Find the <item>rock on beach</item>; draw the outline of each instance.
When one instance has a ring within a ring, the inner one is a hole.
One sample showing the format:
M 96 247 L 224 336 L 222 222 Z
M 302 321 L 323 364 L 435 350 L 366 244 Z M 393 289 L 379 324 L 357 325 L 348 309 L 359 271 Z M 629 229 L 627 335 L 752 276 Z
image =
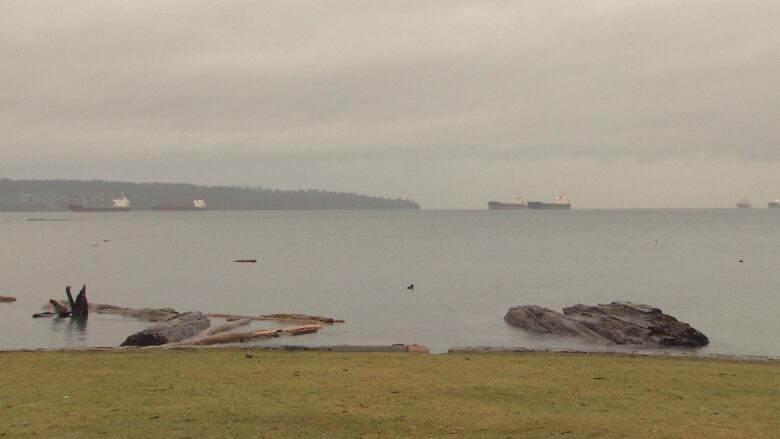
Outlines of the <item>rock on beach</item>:
M 705 346 L 710 342 L 705 335 L 688 324 L 664 313 L 659 309 L 651 306 L 626 302 L 614 302 L 593 306 L 580 304 L 564 308 L 561 313 L 537 305 L 523 305 L 510 308 L 503 320 L 512 326 L 521 328 L 529 332 L 567 336 L 575 336 L 600 344 L 634 345 L 648 347 L 680 347 L 695 348 Z
M 161 345 L 169 343 L 178 342 L 196 336 L 211 326 L 210 320 L 202 313 L 198 312 L 187 312 L 178 315 L 157 325 L 138 332 L 127 337 L 127 338 L 120 346 L 146 346 Z

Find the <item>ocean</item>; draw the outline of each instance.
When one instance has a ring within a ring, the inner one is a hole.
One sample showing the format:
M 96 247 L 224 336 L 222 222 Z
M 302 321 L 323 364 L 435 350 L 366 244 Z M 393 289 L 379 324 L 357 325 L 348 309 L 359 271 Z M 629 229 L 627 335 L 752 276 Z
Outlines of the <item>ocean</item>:
M 592 304 L 629 301 L 653 305 L 704 332 L 712 341 L 701 353 L 780 356 L 780 209 L 570 210 L 566 211 L 252 211 L 88 213 L 54 212 L 0 213 L 0 295 L 17 296 L 17 303 L 0 304 L 0 349 L 114 346 L 150 323 L 93 313 L 85 326 L 63 319 L 31 319 L 50 298 L 65 299 L 64 287 L 87 285 L 89 301 L 132 307 L 171 307 L 177 310 L 242 314 L 301 313 L 328 316 L 346 320 L 314 334 L 264 341 L 258 344 L 294 344 L 305 345 L 418 343 L 440 353 L 452 347 L 479 346 L 587 349 L 579 340 L 530 335 L 503 322 L 508 307 L 533 303 L 557 310 L 576 303 Z M 257 259 L 257 264 L 233 263 L 235 259 Z M 254 325 L 275 326 L 270 321 Z

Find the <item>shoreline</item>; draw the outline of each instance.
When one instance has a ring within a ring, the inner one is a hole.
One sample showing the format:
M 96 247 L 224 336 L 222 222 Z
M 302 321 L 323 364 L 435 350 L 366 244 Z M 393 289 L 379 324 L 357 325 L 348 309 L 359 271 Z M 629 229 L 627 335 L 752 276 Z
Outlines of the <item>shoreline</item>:
M 327 345 L 317 346 L 289 344 L 247 346 L 235 345 L 177 346 L 114 347 L 36 348 L 0 349 L 0 355 L 18 353 L 129 353 L 183 351 L 191 352 L 206 351 L 289 352 L 362 353 L 401 353 L 428 354 L 434 356 L 477 354 L 542 354 L 589 355 L 622 358 L 630 357 L 690 359 L 747 362 L 780 362 L 780 357 L 765 355 L 749 355 L 710 353 L 699 353 L 682 350 L 665 351 L 644 349 L 622 349 L 600 350 L 564 348 L 543 348 L 476 346 L 452 347 L 445 352 L 435 353 L 428 352 L 425 346 L 412 344 L 374 345 Z

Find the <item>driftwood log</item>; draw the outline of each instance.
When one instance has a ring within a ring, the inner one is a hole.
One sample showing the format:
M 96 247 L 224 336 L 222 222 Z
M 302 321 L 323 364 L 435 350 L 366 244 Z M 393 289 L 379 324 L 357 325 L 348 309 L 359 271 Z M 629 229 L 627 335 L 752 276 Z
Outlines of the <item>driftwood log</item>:
M 251 319 L 244 319 L 226 323 L 221 325 L 210 327 L 204 330 L 204 331 L 192 338 L 173 343 L 169 343 L 164 346 L 168 347 L 183 346 L 198 344 L 199 340 L 214 336 L 231 331 L 238 327 L 247 325 L 251 323 Z
M 234 343 L 239 343 L 264 338 L 273 338 L 279 336 L 279 332 L 274 329 L 263 329 L 265 330 L 260 330 L 245 332 L 228 332 L 183 342 L 178 345 L 208 345 Z
M 224 318 L 229 321 L 245 319 L 260 321 L 266 321 L 271 320 L 275 321 L 301 323 L 326 323 L 328 324 L 341 323 L 345 321 L 328 317 L 307 315 L 303 314 L 274 314 L 254 316 L 228 314 L 220 313 L 210 313 L 206 316 L 216 318 Z
M 226 332 L 214 335 L 202 337 L 197 337 L 191 340 L 185 340 L 181 342 L 173 344 L 173 346 L 206 345 L 237 343 L 241 343 L 259 339 L 273 338 L 282 335 L 289 335 L 293 336 L 317 332 L 323 327 L 318 324 L 312 324 L 308 325 L 304 325 L 287 328 L 275 329 L 262 329 L 245 332 Z
M 69 308 L 61 304 L 57 301 L 53 299 L 52 298 L 49 302 L 54 309 L 58 317 L 67 317 L 71 316 L 72 313 Z
M 138 332 L 127 337 L 127 338 L 120 346 L 144 346 L 161 345 L 169 343 L 178 342 L 198 335 L 211 325 L 209 319 L 203 314 L 199 312 L 186 312 L 178 315 L 153 327 Z
M 158 309 L 150 308 L 140 308 L 140 309 L 121 307 L 107 304 L 89 303 L 89 311 L 94 313 L 118 315 L 135 318 L 140 320 L 158 322 L 165 321 L 179 314 L 177 311 L 171 308 L 162 308 Z M 67 306 L 69 302 L 63 301 L 54 301 L 63 306 Z M 44 309 L 50 308 L 53 304 L 49 303 L 50 304 L 44 305 Z
M 89 313 L 89 306 L 86 294 L 86 285 L 83 286 L 76 298 L 75 305 L 72 309 L 74 316 L 83 318 L 87 318 Z
M 310 321 L 314 321 L 331 324 L 336 323 L 344 323 L 344 320 L 339 320 L 328 317 L 307 315 L 303 314 L 272 314 L 268 315 L 260 316 L 267 319 L 272 320 Z
M 289 335 L 293 336 L 317 332 L 322 329 L 322 324 L 342 323 L 345 321 L 328 317 L 299 314 L 276 314 L 252 316 L 212 313 L 204 315 L 198 312 L 180 314 L 176 310 L 169 308 L 156 309 L 152 308 L 135 309 L 105 304 L 88 303 L 88 311 L 95 313 L 119 315 L 147 321 L 157 322 L 161 324 L 130 335 L 120 346 L 147 346 L 156 345 L 179 346 L 225 344 Z M 238 327 L 247 325 L 254 321 L 267 321 L 269 320 L 299 324 L 298 326 L 276 329 L 261 329 L 244 332 L 230 332 Z M 71 300 L 76 307 L 76 304 L 71 295 L 68 301 L 52 299 L 44 308 L 53 308 L 57 314 L 63 313 L 70 315 Z M 212 328 L 208 317 L 225 318 L 227 323 Z M 33 315 L 33 317 L 45 317 L 53 315 L 50 311 Z
M 201 333 L 198 337 L 203 337 L 210 336 L 225 332 L 231 331 L 237 327 L 249 325 L 251 323 L 251 319 L 242 319 L 240 320 L 232 321 L 221 325 L 208 328 Z
M 699 331 L 654 307 L 626 302 L 613 302 L 606 305 L 589 306 L 580 304 L 563 309 L 563 314 L 539 306 L 527 305 L 510 308 L 503 319 L 510 325 L 521 328 L 529 332 L 581 337 L 595 343 L 606 344 L 635 345 L 649 347 L 702 347 L 709 343 L 708 338 Z
M 7 296 L 0 296 L 0 303 L 6 303 L 15 302 L 17 299 L 15 297 Z

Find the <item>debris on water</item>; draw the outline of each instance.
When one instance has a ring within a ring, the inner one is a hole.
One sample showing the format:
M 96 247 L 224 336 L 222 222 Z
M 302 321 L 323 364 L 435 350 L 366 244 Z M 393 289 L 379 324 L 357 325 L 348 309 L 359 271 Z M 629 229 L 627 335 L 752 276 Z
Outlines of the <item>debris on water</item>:
M 43 312 L 41 313 L 36 313 L 32 315 L 33 318 L 37 318 L 52 317 L 56 314 L 52 312 Z
M 236 259 L 238 260 L 233 260 L 233 262 L 238 263 L 255 263 L 258 261 L 255 259 Z
M 15 302 L 17 299 L 15 297 L 7 296 L 0 296 L 0 303 L 6 303 Z
M 62 218 L 27 218 L 26 221 L 67 221 L 70 219 Z

